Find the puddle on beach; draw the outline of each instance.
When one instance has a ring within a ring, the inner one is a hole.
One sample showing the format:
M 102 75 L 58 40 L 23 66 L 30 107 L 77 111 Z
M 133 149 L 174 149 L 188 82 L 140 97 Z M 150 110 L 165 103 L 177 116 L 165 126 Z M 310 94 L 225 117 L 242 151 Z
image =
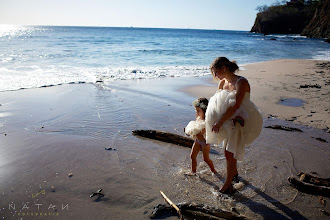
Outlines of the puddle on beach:
M 300 107 L 304 105 L 305 101 L 301 100 L 303 99 L 291 98 L 286 98 L 288 99 L 281 98 L 279 102 L 278 103 L 278 104 L 286 106 L 295 107 Z

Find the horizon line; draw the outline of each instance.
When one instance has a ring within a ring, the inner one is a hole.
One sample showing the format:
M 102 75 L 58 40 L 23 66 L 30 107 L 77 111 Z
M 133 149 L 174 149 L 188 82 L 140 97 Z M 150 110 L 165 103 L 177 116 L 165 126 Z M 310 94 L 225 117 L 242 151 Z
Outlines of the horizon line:
M 247 30 L 242 30 L 224 29 L 220 29 L 202 28 L 191 28 L 173 27 L 151 27 L 133 26 L 113 26 L 95 25 L 62 25 L 36 24 L 8 24 L 0 23 L 0 27 L 2 25 L 6 25 L 11 26 L 9 25 L 16 26 L 43 26 L 62 27 L 89 27 L 108 28 L 128 28 L 147 29 L 165 29 L 184 30 L 208 30 L 213 31 L 211 30 L 218 31 L 234 31 L 251 32 Z

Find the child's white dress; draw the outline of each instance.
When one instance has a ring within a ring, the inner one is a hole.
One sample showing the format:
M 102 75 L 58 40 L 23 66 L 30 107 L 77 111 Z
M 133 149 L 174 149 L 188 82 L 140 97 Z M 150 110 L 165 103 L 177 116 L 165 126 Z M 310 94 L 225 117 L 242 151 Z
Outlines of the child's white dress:
M 194 140 L 195 139 L 197 138 L 196 135 L 202 131 L 205 127 L 205 120 L 203 120 L 198 117 L 196 120 L 197 121 L 190 121 L 187 126 L 186 125 L 185 132 L 186 134 L 192 136 Z
M 206 112 L 205 117 L 206 139 L 206 144 L 219 144 L 223 142 L 223 146 L 227 151 L 232 152 L 237 160 L 243 160 L 244 156 L 245 146 L 251 144 L 259 135 L 262 129 L 263 119 L 260 111 L 250 99 L 250 93 L 246 92 L 244 96 L 243 100 L 239 108 L 230 119 L 224 122 L 220 129 L 218 133 L 212 132 L 212 128 L 214 124 L 220 120 L 221 116 L 225 113 L 228 108 L 236 103 L 236 90 L 232 91 L 224 90 L 218 90 L 210 99 Z M 231 121 L 237 116 L 241 116 L 244 120 L 244 125 L 242 128 L 240 124 Z

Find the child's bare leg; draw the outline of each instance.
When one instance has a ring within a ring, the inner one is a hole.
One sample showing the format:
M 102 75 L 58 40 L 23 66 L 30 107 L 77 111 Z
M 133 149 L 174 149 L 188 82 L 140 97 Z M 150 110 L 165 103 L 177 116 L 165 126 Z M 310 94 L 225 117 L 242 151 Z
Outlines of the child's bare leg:
M 190 155 L 192 163 L 191 169 L 192 173 L 196 173 L 197 165 L 197 159 L 198 153 L 199 153 L 201 149 L 201 145 L 195 141 L 192 147 L 191 153 Z
M 209 157 L 209 154 L 211 146 L 208 144 L 204 146 L 203 146 L 202 150 L 203 152 L 203 156 L 204 160 L 208 165 L 213 173 L 216 173 L 216 171 L 214 167 L 214 165 L 212 161 Z

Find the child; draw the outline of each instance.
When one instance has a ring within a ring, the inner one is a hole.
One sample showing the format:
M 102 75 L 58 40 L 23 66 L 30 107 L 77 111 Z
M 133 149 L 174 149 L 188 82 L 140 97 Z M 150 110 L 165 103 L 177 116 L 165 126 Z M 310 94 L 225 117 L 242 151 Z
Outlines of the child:
M 195 140 L 195 141 L 192 147 L 191 154 L 192 165 L 191 169 L 192 175 L 196 175 L 197 162 L 197 158 L 198 154 L 202 148 L 204 161 L 208 164 L 210 168 L 213 173 L 216 173 L 216 170 L 214 168 L 213 162 L 209 159 L 210 145 L 206 144 L 205 135 L 205 113 L 207 108 L 208 102 L 209 101 L 205 98 L 199 98 L 193 102 L 193 106 L 195 107 L 196 115 L 196 121 L 191 121 L 187 126 L 185 129 L 185 133 L 189 136 L 192 135 Z

